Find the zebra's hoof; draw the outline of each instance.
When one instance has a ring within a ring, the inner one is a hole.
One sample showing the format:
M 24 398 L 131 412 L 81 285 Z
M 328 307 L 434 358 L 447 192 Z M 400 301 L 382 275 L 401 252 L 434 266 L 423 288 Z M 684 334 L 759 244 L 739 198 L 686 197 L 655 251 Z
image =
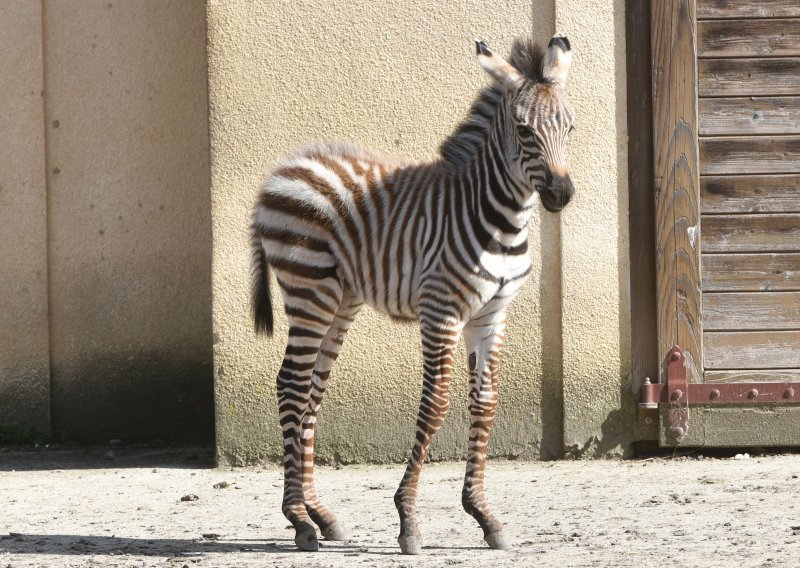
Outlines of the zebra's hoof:
M 335 541 L 345 541 L 349 539 L 349 535 L 348 531 L 337 522 L 335 522 L 325 528 L 321 530 L 322 535 L 326 540 Z
M 296 535 L 294 540 L 297 547 L 303 551 L 318 551 L 319 547 L 316 531 L 313 527 L 306 525 L 302 525 L 297 528 Z
M 402 553 L 408 555 L 416 555 L 421 554 L 421 544 L 419 536 L 402 536 L 397 539 Z
M 488 535 L 484 538 L 490 548 L 497 550 L 508 550 L 511 546 L 510 542 L 506 537 L 503 532 L 496 532 Z

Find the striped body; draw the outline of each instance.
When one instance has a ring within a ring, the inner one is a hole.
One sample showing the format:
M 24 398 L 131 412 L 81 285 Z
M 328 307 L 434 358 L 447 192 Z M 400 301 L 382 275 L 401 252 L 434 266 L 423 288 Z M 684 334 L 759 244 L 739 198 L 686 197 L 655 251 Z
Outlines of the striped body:
M 391 160 L 345 144 L 316 144 L 285 160 L 263 184 L 253 228 L 261 238 L 267 259 L 282 281 L 311 272 L 339 279 L 359 300 L 397 319 L 418 319 L 421 303 L 456 321 L 466 321 L 495 296 L 503 283 L 508 295 L 515 293 L 530 270 L 527 221 L 537 197 L 536 193 L 498 178 L 488 192 L 471 179 L 494 177 L 495 162 L 476 161 L 475 172 L 465 177 L 444 162 L 420 165 Z
M 478 42 L 478 60 L 496 81 L 481 93 L 463 124 L 443 143 L 440 160 L 422 164 L 386 156 L 343 143 L 316 143 L 281 161 L 262 184 L 252 223 L 253 269 L 253 307 L 257 331 L 272 332 L 272 307 L 267 273 L 271 267 L 281 288 L 289 327 L 286 352 L 276 384 L 284 446 L 284 513 L 296 530 L 295 542 L 303 550 L 317 550 L 316 524 L 326 539 L 342 540 L 347 536 L 331 511 L 320 503 L 313 481 L 315 426 L 327 381 L 346 334 L 364 303 L 396 319 L 419 320 L 423 358 L 423 387 L 412 452 L 394 501 L 400 516 L 399 544 L 404 553 L 420 553 L 420 534 L 415 505 L 419 476 L 432 439 L 447 415 L 454 350 L 462 334 L 468 351 L 470 431 L 462 504 L 483 528 L 485 541 L 494 548 L 507 548 L 502 525 L 490 512 L 484 497 L 484 467 L 498 400 L 498 360 L 505 329 L 505 310 L 530 272 L 527 223 L 539 198 L 547 211 L 560 211 L 575 192 L 566 172 L 566 143 L 573 116 L 563 91 L 570 42 L 557 35 L 545 55 L 531 43 L 515 42 L 511 65 Z

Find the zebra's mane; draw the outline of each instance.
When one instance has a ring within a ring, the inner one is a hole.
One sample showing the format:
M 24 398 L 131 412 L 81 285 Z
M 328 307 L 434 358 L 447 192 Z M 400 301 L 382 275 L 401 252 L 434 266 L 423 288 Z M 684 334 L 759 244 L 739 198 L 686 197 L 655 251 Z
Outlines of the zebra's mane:
M 439 152 L 443 159 L 459 170 L 463 170 L 482 146 L 484 142 L 505 90 L 502 84 L 495 82 L 482 89 L 472 105 L 466 117 L 440 146 Z M 542 72 L 544 52 L 540 46 L 532 40 L 518 38 L 513 41 L 510 57 L 510 63 L 529 80 L 535 82 L 545 82 Z

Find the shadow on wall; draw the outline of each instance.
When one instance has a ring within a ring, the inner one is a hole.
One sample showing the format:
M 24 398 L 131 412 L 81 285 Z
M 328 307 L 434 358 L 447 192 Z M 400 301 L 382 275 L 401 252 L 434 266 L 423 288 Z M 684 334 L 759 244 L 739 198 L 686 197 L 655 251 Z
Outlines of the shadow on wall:
M 104 443 L 116 438 L 125 442 L 162 440 L 172 443 L 211 443 L 214 435 L 213 414 L 213 391 L 210 379 L 212 371 L 210 356 L 197 358 L 166 350 L 137 353 L 135 358 L 128 354 L 89 356 L 84 355 L 78 364 L 53 367 L 53 373 L 74 378 L 67 384 L 54 383 L 52 393 L 53 438 L 57 440 L 74 440 L 86 443 Z

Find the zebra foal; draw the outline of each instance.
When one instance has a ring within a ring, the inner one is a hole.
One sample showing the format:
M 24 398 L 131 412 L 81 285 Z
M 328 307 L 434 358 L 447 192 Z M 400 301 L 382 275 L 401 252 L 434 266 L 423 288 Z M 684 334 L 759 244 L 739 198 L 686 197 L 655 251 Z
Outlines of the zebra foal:
M 538 197 L 547 212 L 560 212 L 575 192 L 567 171 L 566 148 L 574 116 L 564 90 L 572 54 L 568 38 L 556 34 L 545 51 L 532 41 L 515 40 L 509 63 L 476 39 L 477 60 L 494 81 L 481 91 L 464 122 L 442 143 L 440 160 L 420 164 L 339 143 L 316 143 L 281 161 L 262 184 L 252 223 L 253 275 L 252 298 L 256 331 L 271 334 L 273 325 L 267 269 L 272 268 L 281 288 L 289 325 L 288 344 L 276 384 L 284 449 L 284 493 L 282 511 L 296 530 L 295 543 L 301 550 L 318 550 L 316 524 L 325 539 L 344 540 L 348 534 L 318 498 L 313 479 L 315 423 L 330 372 L 356 313 L 366 303 L 396 319 L 419 319 L 424 365 L 423 386 L 412 454 L 394 499 L 400 518 L 399 544 L 404 554 L 420 553 L 420 532 L 415 507 L 418 480 L 430 443 L 446 415 L 454 349 L 462 333 L 468 351 L 470 431 L 462 504 L 484 530 L 484 538 L 491 548 L 509 548 L 501 523 L 492 515 L 484 497 L 484 466 L 498 398 L 498 359 L 506 324 L 505 311 L 530 272 L 527 224 Z

